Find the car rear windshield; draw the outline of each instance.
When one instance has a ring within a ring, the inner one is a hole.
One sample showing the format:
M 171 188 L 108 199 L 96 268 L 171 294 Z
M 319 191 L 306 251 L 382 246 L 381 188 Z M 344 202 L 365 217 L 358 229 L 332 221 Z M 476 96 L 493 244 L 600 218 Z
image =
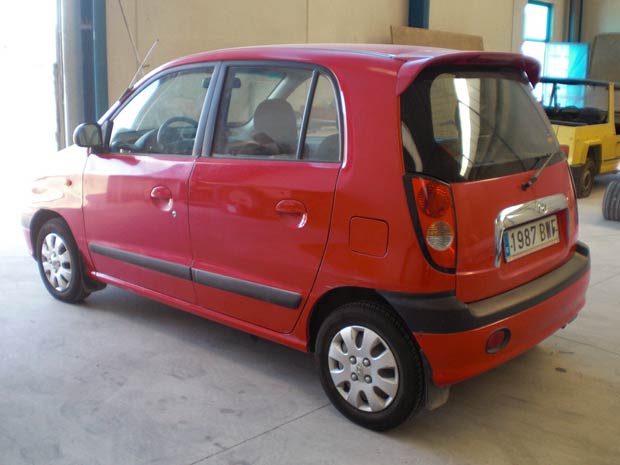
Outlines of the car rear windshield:
M 450 182 L 472 181 L 499 177 L 531 170 L 541 166 L 550 154 L 559 152 L 559 146 L 548 120 L 539 104 L 533 98 L 530 87 L 524 76 L 515 71 L 459 70 L 442 68 L 424 70 L 401 96 L 401 127 L 406 170 L 412 172 L 418 172 Z M 558 162 L 563 158 L 557 155 L 551 162 Z

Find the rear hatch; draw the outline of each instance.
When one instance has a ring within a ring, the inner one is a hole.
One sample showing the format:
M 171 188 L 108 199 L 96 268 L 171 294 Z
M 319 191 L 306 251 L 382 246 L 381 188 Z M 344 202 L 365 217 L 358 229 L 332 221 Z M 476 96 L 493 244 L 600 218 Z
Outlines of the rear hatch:
M 456 294 L 463 302 L 472 302 L 499 294 L 539 277 L 567 261 L 575 247 L 577 232 L 575 200 L 568 166 L 545 114 L 532 96 L 530 85 L 520 69 L 444 65 L 423 70 L 401 96 L 401 111 L 405 165 L 415 189 L 417 177 L 444 186 L 450 191 L 452 206 L 448 210 L 454 221 L 453 258 L 440 257 L 443 265 L 437 269 L 456 273 Z M 431 251 L 427 258 L 450 253 L 449 249 L 439 253 Z M 427 236 L 424 247 L 431 245 Z

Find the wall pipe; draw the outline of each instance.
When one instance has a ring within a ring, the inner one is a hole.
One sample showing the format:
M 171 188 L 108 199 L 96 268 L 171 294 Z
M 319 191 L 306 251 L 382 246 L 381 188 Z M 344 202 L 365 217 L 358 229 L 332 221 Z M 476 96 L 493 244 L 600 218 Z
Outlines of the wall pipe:
M 424 28 L 428 29 L 429 25 L 429 0 L 409 0 L 409 5 L 408 26 L 411 27 Z
M 109 105 L 108 100 L 108 81 L 107 58 L 107 43 L 106 20 L 106 2 L 98 0 L 92 0 L 92 11 L 93 15 L 92 19 L 93 47 L 93 55 L 94 61 L 93 66 L 94 94 L 95 100 L 94 105 L 96 118 L 102 116 L 107 110 Z
M 60 35 L 59 45 L 61 93 L 58 100 L 64 106 L 59 113 L 62 119 L 62 132 L 59 142 L 61 148 L 71 144 L 73 131 L 78 124 L 85 121 L 96 121 L 108 108 L 108 96 L 106 18 L 105 2 L 98 0 L 59 0 L 58 16 Z
M 61 84 L 62 96 L 61 101 L 63 106 L 64 134 L 60 141 L 61 148 L 72 143 L 72 134 L 75 126 L 84 120 L 83 90 L 81 37 L 80 33 L 79 0 L 60 0 L 59 17 L 60 33 L 61 37 L 60 42 L 61 76 L 62 86 Z
M 583 0 L 569 0 L 569 9 L 568 32 L 568 42 L 581 42 L 582 28 L 583 6 Z

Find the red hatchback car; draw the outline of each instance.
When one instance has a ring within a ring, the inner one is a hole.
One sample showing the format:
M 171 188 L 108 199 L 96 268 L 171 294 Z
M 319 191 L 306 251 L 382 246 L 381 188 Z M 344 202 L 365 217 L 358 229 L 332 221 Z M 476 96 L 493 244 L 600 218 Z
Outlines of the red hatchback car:
M 322 387 L 335 406 L 348 418 L 368 428 L 381 430 L 396 426 L 424 406 L 432 408 L 446 401 L 449 386 L 500 364 L 524 352 L 574 319 L 584 304 L 590 269 L 589 249 L 577 240 L 577 208 L 569 168 L 545 115 L 530 93 L 539 76 L 539 63 L 520 55 L 381 45 L 320 45 L 246 48 L 216 51 L 183 58 L 157 69 L 124 94 L 97 123 L 85 123 L 75 130 L 75 145 L 55 154 L 55 172 L 36 181 L 33 200 L 22 218 L 25 234 L 48 292 L 64 302 L 79 302 L 108 283 L 293 348 L 316 353 Z

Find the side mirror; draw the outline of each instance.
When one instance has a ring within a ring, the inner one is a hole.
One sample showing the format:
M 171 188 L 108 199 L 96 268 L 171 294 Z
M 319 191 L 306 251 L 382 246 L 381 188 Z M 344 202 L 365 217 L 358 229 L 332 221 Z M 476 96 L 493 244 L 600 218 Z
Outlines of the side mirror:
M 101 127 L 96 123 L 82 123 L 76 127 L 73 136 L 74 143 L 80 147 L 95 148 L 103 145 L 103 141 Z

